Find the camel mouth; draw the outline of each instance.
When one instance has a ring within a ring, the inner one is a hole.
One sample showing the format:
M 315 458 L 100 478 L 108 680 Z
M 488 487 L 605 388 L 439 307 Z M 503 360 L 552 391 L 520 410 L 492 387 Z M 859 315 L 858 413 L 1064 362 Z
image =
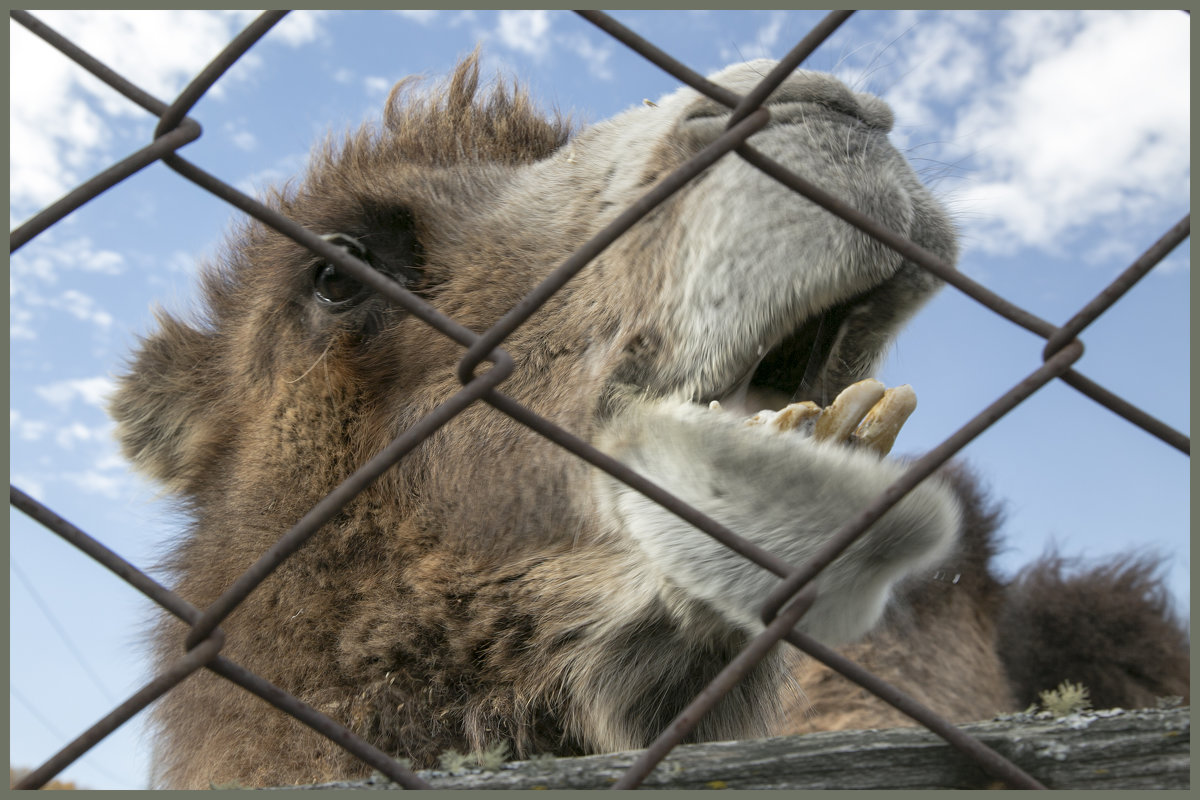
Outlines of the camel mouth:
M 828 374 L 842 336 L 843 324 L 853 310 L 861 304 L 861 295 L 833 305 L 821 312 L 803 319 L 775 345 L 767 349 L 743 371 L 737 379 L 717 390 L 701 396 L 700 403 L 706 405 L 717 400 L 721 405 L 749 410 L 750 401 L 779 406 L 789 403 L 810 400 L 820 403 L 826 402 L 829 388 L 821 379 Z M 858 362 L 860 354 L 839 352 L 836 357 L 843 361 Z M 844 387 L 834 387 L 834 393 Z

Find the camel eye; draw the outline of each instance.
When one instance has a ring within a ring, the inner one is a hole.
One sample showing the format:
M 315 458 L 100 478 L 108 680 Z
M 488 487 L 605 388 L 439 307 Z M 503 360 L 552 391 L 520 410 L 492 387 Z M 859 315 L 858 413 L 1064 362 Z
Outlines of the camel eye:
M 326 262 L 317 266 L 313 280 L 315 297 L 322 303 L 340 310 L 351 307 L 366 297 L 369 290 L 362 282 L 337 268 L 334 264 Z M 369 254 L 359 241 L 345 234 L 335 233 L 322 236 L 333 244 L 340 246 L 352 255 L 365 262 L 369 262 Z
M 344 305 L 355 299 L 366 290 L 364 284 L 340 271 L 332 264 L 325 263 L 319 267 L 314 281 L 314 289 L 317 299 L 324 303 L 334 305 Z

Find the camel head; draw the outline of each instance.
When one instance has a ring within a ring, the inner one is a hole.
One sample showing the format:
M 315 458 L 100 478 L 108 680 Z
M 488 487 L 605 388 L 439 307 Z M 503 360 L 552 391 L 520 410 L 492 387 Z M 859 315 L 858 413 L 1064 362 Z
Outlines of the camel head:
M 226 653 L 392 751 L 426 764 L 444 746 L 471 747 L 499 735 L 520 751 L 586 752 L 642 745 L 759 628 L 756 606 L 777 578 L 489 406 L 476 404 L 441 428 L 351 502 L 228 618 Z M 601 253 L 502 344 L 516 365 L 499 390 L 610 454 L 755 543 L 799 565 L 902 470 L 855 438 L 855 425 L 886 401 L 871 392 L 855 411 L 820 411 L 873 374 L 899 328 L 939 285 L 922 269 L 731 154 L 720 159 Z M 220 256 L 202 271 L 204 309 L 191 321 L 162 313 L 123 377 L 112 407 L 124 451 L 134 464 L 182 500 L 194 523 L 166 564 L 183 596 L 202 607 L 216 596 L 320 498 L 461 386 L 454 371 L 464 349 L 301 245 L 255 221 L 234 232 Z M 726 128 L 729 110 L 687 88 L 580 131 L 537 112 L 519 90 L 479 88 L 477 62 L 470 58 L 434 93 L 404 82 L 391 94 L 382 121 L 318 148 L 306 173 L 266 202 L 470 329 L 483 332 L 583 243 Z M 955 234 L 944 212 L 887 138 L 893 120 L 887 105 L 824 74 L 797 71 L 766 102 L 771 122 L 749 141 L 763 153 L 946 260 L 955 258 Z M 956 538 L 959 508 L 946 488 L 931 480 L 906 497 L 819 577 L 817 602 L 800 625 L 830 642 L 854 638 L 878 618 L 893 582 L 936 561 Z M 248 782 L 308 779 L 346 767 L 335 755 L 302 758 L 287 719 L 267 733 L 235 736 L 215 720 L 258 720 L 257 703 L 197 678 L 165 700 L 159 715 L 164 782 L 183 786 L 222 773 Z M 698 736 L 733 736 L 762 729 L 785 669 L 768 663 L 731 695 Z M 712 80 L 738 93 L 747 93 L 774 64 L 755 61 L 726 68 Z M 180 627 L 164 622 L 157 647 L 164 661 L 181 651 Z M 775 413 L 787 407 L 808 421 L 782 426 Z M 772 422 L 745 426 L 744 418 L 762 409 Z M 840 433 L 821 432 L 821 417 L 841 424 Z

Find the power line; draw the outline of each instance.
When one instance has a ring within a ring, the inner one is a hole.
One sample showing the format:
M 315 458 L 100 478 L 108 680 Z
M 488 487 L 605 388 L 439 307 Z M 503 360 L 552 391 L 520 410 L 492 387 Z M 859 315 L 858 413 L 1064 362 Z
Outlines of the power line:
M 14 698 L 38 721 L 61 742 L 67 742 L 72 740 L 63 734 L 47 719 L 37 709 L 34 705 L 10 684 L 10 695 Z M 82 755 L 77 763 L 81 766 L 95 771 L 117 784 L 126 788 L 139 788 L 131 785 L 127 778 L 121 778 L 113 774 L 93 761 L 91 757 L 92 753 Z
M 51 733 L 59 740 L 65 742 L 70 739 L 56 729 L 54 725 L 40 713 L 32 703 L 28 700 L 10 684 L 10 694 L 19 701 L 32 716 L 36 719 Z
M 100 681 L 95 671 L 87 661 L 80 650 L 75 646 L 70 637 L 59 623 L 32 583 L 27 578 L 14 560 L 10 558 L 10 568 L 22 583 L 42 612 L 63 643 L 75 658 L 83 670 L 101 692 L 105 698 L 115 705 L 118 701 L 106 687 Z

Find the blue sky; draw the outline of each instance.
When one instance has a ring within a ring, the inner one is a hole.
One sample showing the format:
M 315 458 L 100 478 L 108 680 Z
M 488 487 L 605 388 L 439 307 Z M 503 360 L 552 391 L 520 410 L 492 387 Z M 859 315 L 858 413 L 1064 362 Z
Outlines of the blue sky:
M 949 206 L 962 230 L 962 271 L 1050 322 L 1064 322 L 1186 212 L 1190 182 L 1189 20 L 1178 12 L 859 12 L 806 63 L 887 98 L 897 113 L 895 142 Z M 151 486 L 129 472 L 112 442 L 103 400 L 156 303 L 179 313 L 193 307 L 195 264 L 211 253 L 235 212 L 155 164 L 82 209 L 16 253 L 10 264 L 10 469 L 12 482 L 144 568 L 184 524 Z M 540 103 L 586 123 L 671 91 L 677 82 L 569 12 L 401 12 L 298 12 L 287 18 L 192 111 L 206 133 L 182 152 L 200 166 L 251 193 L 298 172 L 313 141 L 376 115 L 391 84 L 408 74 L 440 75 L 481 42 L 484 68 L 521 79 Z M 1164 555 L 1168 584 L 1184 614 L 1189 607 L 1189 467 L 1187 458 L 1065 386 L 1051 384 L 972 444 L 964 453 L 1008 509 L 1003 569 L 1014 570 L 1054 545 L 1065 554 L 1097 558 L 1134 549 Z M 19 513 L 12 512 L 10 555 L 10 761 L 35 767 L 148 680 L 139 637 L 150 603 Z M 155 121 L 11 22 L 10 227 L 150 139 Z M 1043 342 L 949 289 L 909 326 L 880 377 L 887 384 L 912 383 L 922 403 L 897 441 L 896 452 L 922 454 L 1038 366 Z M 1190 247 L 1185 243 L 1082 336 L 1087 349 L 1079 371 L 1186 433 L 1190 432 Z M 253 14 L 174 11 L 170 12 L 38 12 L 38 16 L 160 99 L 169 101 Z M 702 73 L 748 58 L 782 56 L 823 15 L 813 12 L 711 12 L 617 12 L 617 18 Z M 96 789 L 145 786 L 146 754 L 135 719 L 64 774 Z

